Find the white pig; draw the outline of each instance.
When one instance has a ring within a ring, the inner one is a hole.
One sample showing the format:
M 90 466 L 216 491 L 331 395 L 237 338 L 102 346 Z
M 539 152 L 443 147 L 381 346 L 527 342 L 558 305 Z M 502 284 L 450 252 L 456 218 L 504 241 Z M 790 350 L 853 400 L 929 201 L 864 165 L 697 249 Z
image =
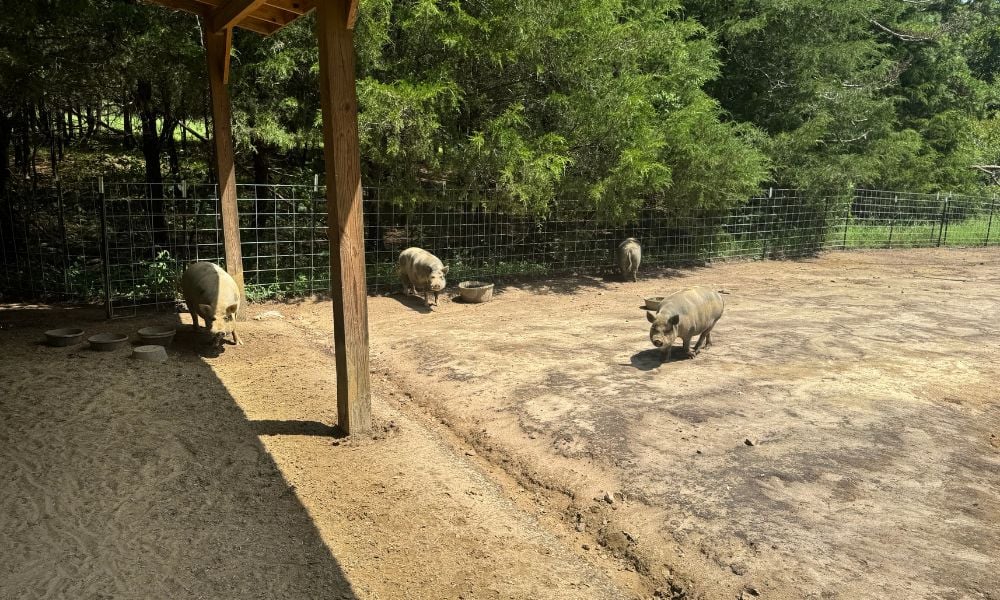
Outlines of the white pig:
M 617 252 L 618 267 L 623 278 L 627 278 L 631 277 L 633 281 L 637 281 L 637 273 L 641 259 L 641 246 L 635 238 L 630 237 L 624 240 L 619 246 Z
M 647 311 L 647 320 L 651 323 L 650 338 L 653 345 L 661 349 L 663 362 L 669 361 L 671 345 L 676 337 L 681 337 L 683 344 L 683 350 L 688 357 L 693 358 L 704 347 L 708 347 L 711 343 L 710 333 L 722 315 L 724 308 L 723 298 L 717 291 L 697 287 L 674 293 L 663 300 L 657 313 Z M 691 339 L 695 334 L 700 336 L 693 350 L 689 349 Z
M 234 344 L 240 344 L 235 328 L 236 315 L 240 304 L 240 295 L 236 282 L 227 272 L 215 264 L 207 262 L 196 262 L 188 266 L 181 279 L 181 289 L 191 316 L 195 332 L 199 330 L 199 316 L 204 320 L 206 326 L 219 342 L 231 331 Z
M 398 261 L 398 272 L 403 288 L 403 294 L 420 292 L 423 296 L 426 304 L 431 305 L 428 296 L 429 292 L 434 294 L 434 305 L 437 304 L 439 292 L 445 288 L 446 284 L 445 276 L 450 268 L 443 265 L 442 261 L 428 251 L 415 247 L 410 247 L 401 252 Z

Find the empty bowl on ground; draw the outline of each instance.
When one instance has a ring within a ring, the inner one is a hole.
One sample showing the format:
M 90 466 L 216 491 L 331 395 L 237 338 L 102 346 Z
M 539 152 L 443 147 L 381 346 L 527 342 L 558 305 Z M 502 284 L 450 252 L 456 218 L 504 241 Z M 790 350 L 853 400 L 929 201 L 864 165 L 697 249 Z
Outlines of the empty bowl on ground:
M 494 288 L 494 284 L 488 282 L 472 281 L 465 281 L 458 284 L 460 295 L 463 302 L 474 303 L 482 303 L 491 300 Z
M 133 357 L 139 360 L 151 362 L 164 362 L 167 358 L 167 354 L 164 345 L 154 344 L 138 346 L 133 348 Z
M 91 348 L 100 351 L 110 351 L 118 349 L 124 346 L 128 340 L 128 336 L 116 333 L 105 333 L 92 336 L 88 338 Z
M 74 345 L 80 343 L 84 334 L 84 330 L 79 328 L 62 328 L 50 330 L 45 332 L 46 340 L 48 345 L 58 347 Z
M 654 311 L 658 311 L 661 304 L 665 297 L 659 296 L 644 297 L 645 307 L 646 310 Z
M 172 341 L 176 332 L 175 327 L 165 326 L 151 326 L 138 329 L 138 336 L 141 342 L 145 345 L 153 345 L 168 346 Z

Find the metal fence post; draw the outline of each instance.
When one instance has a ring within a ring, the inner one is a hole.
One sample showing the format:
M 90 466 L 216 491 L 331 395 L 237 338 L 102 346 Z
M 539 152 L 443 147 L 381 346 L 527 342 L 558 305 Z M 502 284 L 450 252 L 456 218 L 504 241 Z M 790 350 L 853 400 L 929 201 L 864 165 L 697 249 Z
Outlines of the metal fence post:
M 992 221 L 996 203 L 996 196 L 994 196 L 991 201 L 990 214 L 989 213 L 988 225 L 985 237 L 984 247 L 988 247 L 991 230 Z
M 112 297 L 110 277 L 110 269 L 109 246 L 107 227 L 107 209 L 104 194 L 104 184 L 103 177 L 98 177 L 98 194 L 97 198 L 99 207 L 101 242 L 102 276 L 105 300 L 105 309 L 107 318 L 111 319 L 113 315 L 112 306 Z
M 846 205 L 846 208 L 844 222 L 844 227 L 841 250 L 847 250 L 847 238 L 848 234 L 849 220 L 851 212 L 851 206 L 853 202 L 853 197 L 852 195 L 851 202 Z
M 65 223 L 64 204 L 61 183 L 61 177 L 55 175 L 55 189 L 57 198 L 58 218 L 59 233 L 61 240 L 62 252 L 63 294 L 68 296 L 70 287 L 69 282 L 69 256 L 67 234 Z
M 941 221 L 939 227 L 938 232 L 937 247 L 941 246 L 945 228 L 947 216 L 947 211 L 949 199 L 948 197 L 945 197 L 942 207 Z
M 891 249 L 892 245 L 892 239 L 893 235 L 894 225 L 898 212 L 898 196 L 894 196 L 893 201 L 893 210 L 892 215 L 890 221 L 890 226 L 888 238 L 888 248 Z

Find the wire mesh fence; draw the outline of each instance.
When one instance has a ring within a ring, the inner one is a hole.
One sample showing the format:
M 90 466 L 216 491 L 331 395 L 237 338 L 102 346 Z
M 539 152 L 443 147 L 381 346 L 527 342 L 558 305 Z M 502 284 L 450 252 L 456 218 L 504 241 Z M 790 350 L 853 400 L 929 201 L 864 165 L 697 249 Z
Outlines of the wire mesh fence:
M 546 215 L 532 215 L 503 204 L 496 194 L 443 188 L 419 191 L 371 187 L 363 191 L 367 284 L 373 294 L 399 289 L 395 266 L 399 251 L 415 245 L 433 252 L 450 267 L 449 280 L 550 276 L 569 273 L 608 274 L 613 270 L 615 248 L 626 237 L 638 238 L 643 247 L 643 270 L 715 261 L 796 258 L 836 249 L 1000 245 L 996 197 L 907 193 L 896 191 L 857 190 L 852 194 L 824 196 L 774 188 L 726 212 L 684 211 L 664 207 L 654 198 L 630 221 L 612 222 L 576 203 L 552 203 Z M 7 195 L 0 209 L 0 279 L 5 295 L 105 302 L 110 315 L 123 316 L 145 307 L 174 307 L 177 298 L 176 283 L 185 265 L 201 259 L 225 265 L 217 187 L 179 182 L 154 186 L 132 183 L 73 185 L 41 193 Z M 245 282 L 250 301 L 322 293 L 329 289 L 330 250 L 327 237 L 325 189 L 318 185 L 238 185 L 237 192 Z

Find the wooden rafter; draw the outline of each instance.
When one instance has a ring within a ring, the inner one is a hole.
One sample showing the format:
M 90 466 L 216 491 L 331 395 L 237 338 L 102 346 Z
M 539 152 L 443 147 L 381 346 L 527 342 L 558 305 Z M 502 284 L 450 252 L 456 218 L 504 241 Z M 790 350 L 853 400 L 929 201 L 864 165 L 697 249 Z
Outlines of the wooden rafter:
M 209 30 L 216 33 L 228 27 L 237 27 L 249 30 L 266 36 L 274 33 L 315 8 L 317 0 L 145 0 L 146 2 L 196 14 L 204 19 Z
M 238 25 L 245 19 L 255 12 L 257 8 L 264 4 L 264 0 L 228 0 L 213 11 L 210 23 L 210 29 L 214 34 Z

